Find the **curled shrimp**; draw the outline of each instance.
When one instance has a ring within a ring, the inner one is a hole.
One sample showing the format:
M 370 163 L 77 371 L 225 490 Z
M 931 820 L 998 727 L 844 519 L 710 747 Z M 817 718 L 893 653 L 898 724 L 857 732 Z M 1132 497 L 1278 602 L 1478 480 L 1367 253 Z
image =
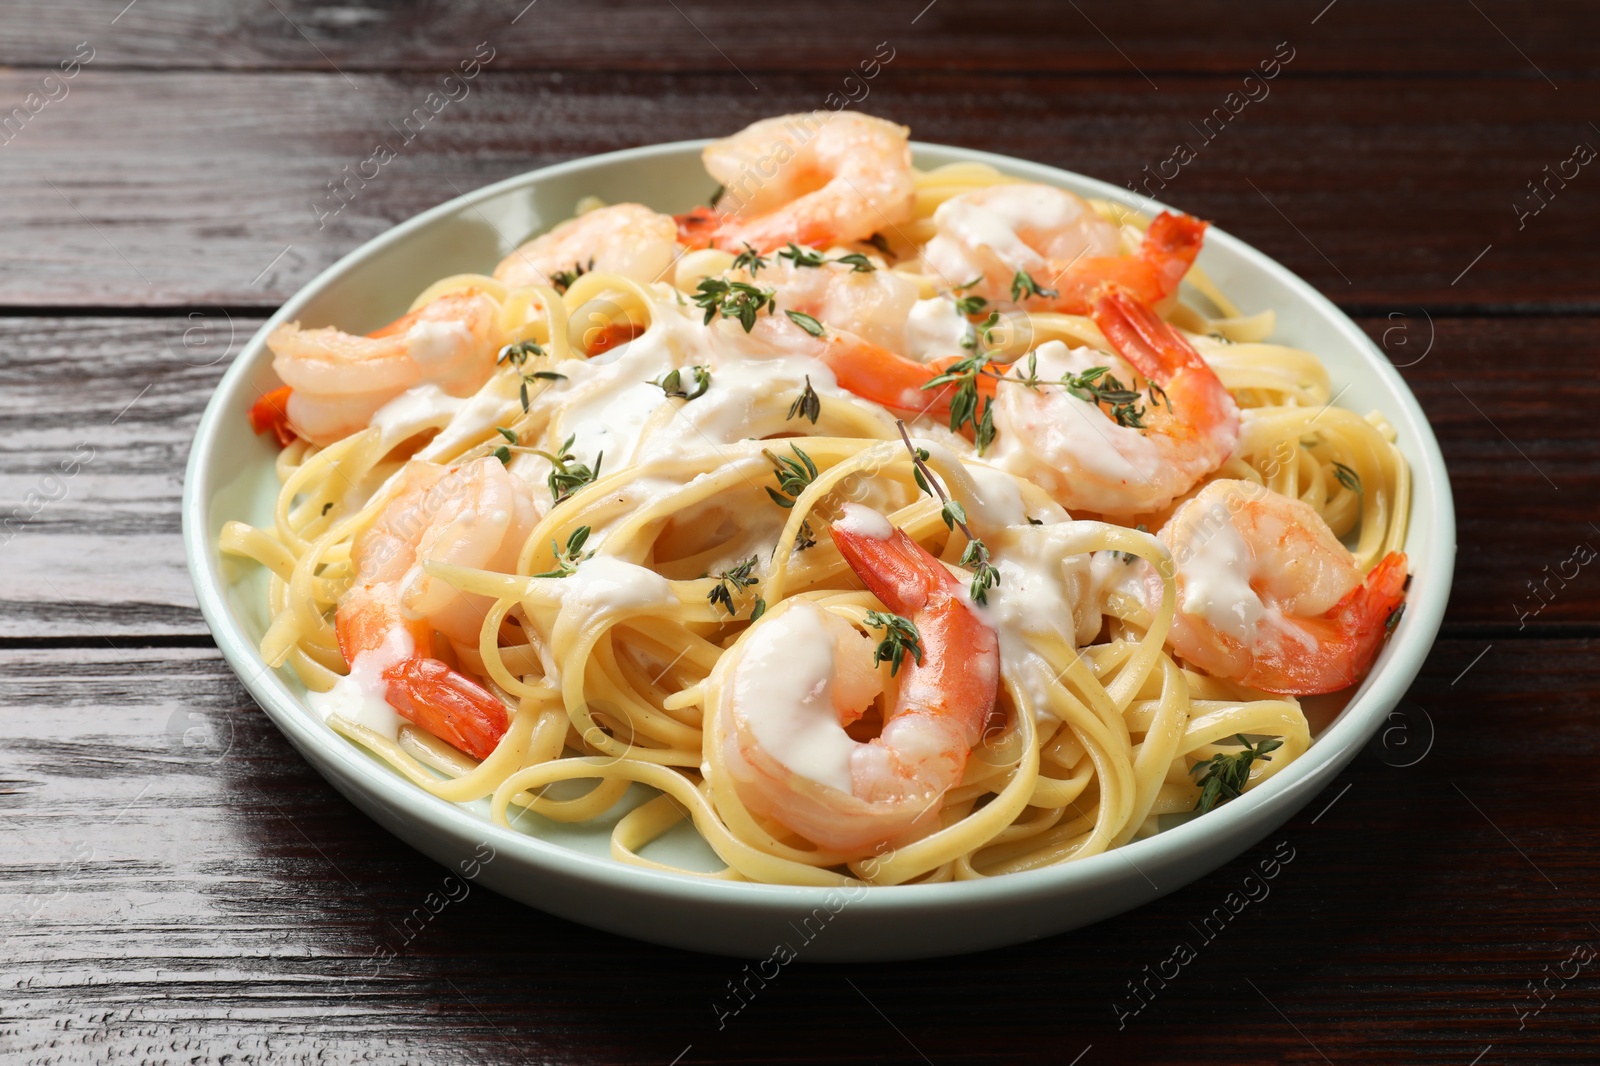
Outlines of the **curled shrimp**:
M 920 650 L 906 651 L 893 672 L 874 663 L 874 638 L 839 615 L 804 599 L 789 601 L 752 626 L 742 643 L 720 709 L 725 725 L 725 760 L 742 803 L 823 847 L 852 853 L 935 827 L 940 799 L 960 781 L 971 749 L 979 741 L 996 699 L 1000 667 L 996 632 L 981 619 L 948 569 L 886 518 L 858 505 L 847 505 L 845 518 L 832 526 L 832 538 L 849 565 L 886 607 L 915 627 Z M 877 738 L 860 743 L 845 732 L 884 691 L 891 672 L 898 675 L 898 691 Z
M 724 202 L 734 205 L 732 213 L 703 208 L 678 217 L 680 238 L 691 247 L 711 246 L 737 252 L 747 244 L 765 253 L 790 243 L 824 248 L 864 240 L 881 229 L 911 220 L 915 194 L 907 127 L 855 112 L 839 112 L 822 115 L 802 113 L 763 120 L 708 146 L 702 155 L 707 172 L 724 186 Z
M 1139 301 L 1114 290 L 1099 297 L 1092 307 L 1094 320 L 1119 356 L 1085 348 L 1069 349 L 1059 341 L 1048 342 L 1006 372 L 1011 381 L 996 393 L 994 423 L 997 430 L 995 464 L 1046 489 L 1062 506 L 1107 515 L 1143 514 L 1164 508 L 1228 459 L 1239 437 L 1239 408 L 1210 367 L 1186 340 Z
M 1157 535 L 1174 553 L 1179 608 L 1167 642 L 1179 656 L 1206 672 L 1267 692 L 1302 695 L 1339 691 L 1360 681 L 1376 657 L 1393 614 L 1402 604 L 1406 579 L 1406 555 L 1391 552 L 1364 578 L 1350 553 L 1311 506 L 1251 482 L 1218 479 L 1180 506 Z M 1153 611 L 1161 601 L 1161 578 L 1153 573 L 1146 577 L 1146 601 Z
M 353 676 L 372 686 L 400 716 L 475 758 L 487 758 L 508 728 L 505 705 L 482 686 L 431 654 L 435 631 L 459 647 L 475 648 L 488 601 L 483 597 L 467 594 L 428 574 L 423 564 L 435 562 L 509 573 L 539 514 L 530 488 L 491 456 L 452 470 L 417 461 L 402 469 L 400 490 L 351 548 L 356 580 L 335 608 L 335 626 L 339 645 Z
M 350 335 L 332 327 L 304 330 L 297 322 L 279 326 L 265 342 L 274 354 L 273 368 L 290 391 L 281 407 L 292 430 L 317 445 L 328 445 L 368 425 L 377 409 L 412 387 L 433 382 L 454 396 L 471 395 L 489 378 L 494 368 L 497 332 L 497 304 L 485 294 L 469 289 L 449 293 L 365 336 Z M 273 425 L 269 418 L 260 428 Z
M 570 277 L 589 271 L 616 273 L 645 284 L 659 280 L 678 255 L 676 220 L 636 203 L 621 203 L 596 209 L 566 221 L 517 248 L 499 263 L 493 276 L 511 286 L 551 285 L 562 276 Z
M 970 290 L 1000 305 L 1076 314 L 1087 313 L 1106 284 L 1113 284 L 1152 307 L 1166 307 L 1201 249 L 1206 223 L 1193 218 L 1164 212 L 1153 221 L 1137 251 L 1122 255 L 1118 228 L 1095 213 L 1085 200 L 1065 190 L 1040 184 L 1012 183 L 984 187 L 947 200 L 934 213 L 936 234 L 923 250 L 924 264 L 956 286 L 977 278 Z M 1024 295 L 1013 288 L 1020 271 L 1029 274 L 1037 291 Z

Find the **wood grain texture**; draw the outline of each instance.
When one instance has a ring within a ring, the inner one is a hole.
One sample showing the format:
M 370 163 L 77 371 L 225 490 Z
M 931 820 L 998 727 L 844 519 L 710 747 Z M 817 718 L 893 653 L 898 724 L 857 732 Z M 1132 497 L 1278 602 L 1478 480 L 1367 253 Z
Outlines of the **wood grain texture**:
M 0 523 L 13 522 L 0 536 L 0 637 L 34 635 L 100 640 L 137 634 L 205 634 L 185 568 L 177 513 L 183 467 L 196 424 L 222 372 L 262 320 L 212 309 L 181 318 L 0 318 Z M 1414 311 L 1411 317 L 1363 319 L 1361 324 L 1401 368 L 1441 439 L 1456 498 L 1461 562 L 1447 624 L 1502 630 L 1600 621 L 1600 568 L 1571 561 L 1580 544 L 1600 551 L 1593 500 L 1600 491 L 1600 441 L 1583 419 L 1551 416 L 1552 385 L 1573 364 L 1600 359 L 1600 318 L 1425 318 Z M 1575 411 L 1600 406 L 1600 382 L 1583 375 L 1561 386 L 1561 402 Z M 94 453 L 73 478 L 59 478 L 60 464 L 80 452 L 80 443 Z
M 1600 948 L 1595 710 L 1600 672 L 1600 570 L 1571 561 L 1599 541 L 1600 435 L 1594 428 L 1600 309 L 1594 286 L 1600 177 L 1549 178 L 1580 142 L 1600 147 L 1600 84 L 1587 5 L 1286 0 L 1127 6 L 1106 0 L 769 6 L 715 2 L 176 0 L 62 0 L 7 9 L 0 39 L 0 923 L 0 1060 L 22 1062 L 854 1062 L 1591 1063 L 1600 1040 L 1600 978 L 1593 964 L 1563 986 L 1575 950 Z M 338 256 L 426 207 L 533 167 L 631 145 L 724 134 L 759 116 L 824 106 L 831 92 L 911 125 L 916 137 L 1037 159 L 1125 186 L 1187 144 L 1196 157 L 1150 189 L 1275 256 L 1360 319 L 1416 392 L 1444 447 L 1458 506 L 1460 553 L 1445 635 L 1387 729 L 1323 796 L 1242 859 L 1138 912 L 1032 945 L 912 966 L 789 966 L 734 1014 L 741 964 L 640 945 L 549 917 L 477 888 L 411 933 L 406 923 L 446 872 L 383 832 L 318 779 L 258 709 L 210 645 L 184 569 L 177 510 L 189 440 L 222 370 L 263 318 Z M 316 203 L 485 41 L 493 60 L 343 211 L 319 224 Z M 1294 57 L 1218 134 L 1198 128 L 1284 46 Z M 1131 990 L 1182 944 L 1197 956 L 1141 1003 Z M 1265 890 L 1212 938 L 1200 931 L 1231 896 Z M 871 80 L 849 82 L 882 43 L 894 56 Z M 1278 848 L 1294 854 L 1269 883 L 1250 879 Z M 45 79 L 84 48 L 94 56 L 71 80 Z
M 382 832 L 317 778 L 256 708 L 213 650 L 13 650 L 0 652 L 1 910 L 7 917 L 0 1054 L 14 1062 L 121 1058 L 297 1061 L 665 1062 L 776 1062 L 1067 1062 L 1091 1045 L 1082 1062 L 1178 1061 L 1212 1063 L 1470 1061 L 1490 1044 L 1494 1063 L 1592 1062 L 1600 988 L 1591 966 L 1536 1014 L 1528 988 L 1582 945 L 1600 948 L 1600 933 L 1584 919 L 1600 905 L 1600 824 L 1584 815 L 1600 798 L 1591 767 L 1597 752 L 1587 694 L 1600 685 L 1600 641 L 1522 641 L 1514 652 L 1497 648 L 1451 686 L 1482 646 L 1449 640 L 1436 647 L 1386 746 L 1377 742 L 1316 802 L 1240 860 L 1140 911 L 1032 945 L 910 966 L 789 966 L 738 1010 L 726 983 L 744 978 L 741 963 L 644 946 L 551 918 L 475 887 L 408 936 L 403 923 L 446 872 Z M 1182 944 L 1198 956 L 1118 1029 L 1119 1014 L 1139 1007 L 1128 989 Z M 1203 922 L 1234 893 L 1258 896 L 1229 922 Z M 1292 857 L 1268 880 L 1258 864 L 1274 854 Z M 397 953 L 379 973 L 367 964 L 379 946 Z M 1538 730 L 1506 729 L 1536 708 Z
M 634 145 L 728 133 L 760 116 L 822 106 L 844 74 L 760 71 L 760 92 L 734 72 L 483 72 L 406 144 L 395 125 L 442 85 L 442 74 L 120 72 L 87 68 L 0 150 L 0 306 L 78 305 L 274 307 L 336 258 L 407 217 L 466 191 L 544 164 Z M 1599 113 L 1593 79 L 1554 92 L 1542 81 L 1507 76 L 1296 78 L 1293 65 L 1207 141 L 1205 122 L 1239 88 L 1241 75 L 1184 78 L 1155 91 L 1139 78 L 927 72 L 890 65 L 874 81 L 865 108 L 907 123 L 920 138 L 1036 159 L 1123 185 L 1142 182 L 1185 142 L 1196 157 L 1151 191 L 1260 247 L 1344 305 L 1376 312 L 1477 306 L 1529 310 L 1597 309 L 1591 278 L 1600 261 L 1589 235 L 1600 222 L 1600 182 L 1569 162 L 1578 177 L 1550 190 L 1539 214 L 1527 185 L 1558 169 L 1581 140 L 1600 146 L 1588 116 Z M 399 152 L 336 216 L 329 186 L 371 156 L 381 138 Z M 26 99 L 38 72 L 0 72 L 0 102 Z
M 726 70 L 735 64 L 746 71 L 850 69 L 862 49 L 889 39 L 912 68 L 965 71 L 1070 70 L 1130 77 L 1248 71 L 1285 39 L 1310 46 L 1305 68 L 1322 72 L 1490 72 L 1556 80 L 1593 69 L 1593 52 L 1568 28 L 1591 10 L 1575 0 L 1542 4 L 1536 11 L 1501 0 L 1472 5 L 1394 5 L 1369 0 L 1271 1 L 1251 5 L 1248 19 L 1224 0 L 1152 8 L 1094 0 L 1065 5 L 1042 0 L 978 4 L 915 0 L 866 5 L 833 0 L 770 8 L 727 0 L 578 2 L 574 0 L 477 0 L 388 3 L 365 0 L 329 6 L 309 0 L 251 0 L 230 5 L 200 0 L 138 0 L 129 6 L 67 0 L 11 14 L 0 62 L 36 66 L 54 64 L 82 39 L 93 41 L 101 65 L 163 69 L 354 71 L 431 70 L 447 67 L 485 38 L 505 43 L 507 68 L 549 70 Z

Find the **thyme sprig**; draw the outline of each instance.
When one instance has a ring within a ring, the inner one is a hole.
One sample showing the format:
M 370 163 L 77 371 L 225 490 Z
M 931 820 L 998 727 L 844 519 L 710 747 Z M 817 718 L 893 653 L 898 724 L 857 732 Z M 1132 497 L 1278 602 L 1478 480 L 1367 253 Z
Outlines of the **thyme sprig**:
M 559 293 L 564 294 L 567 290 L 578 278 L 594 269 L 594 259 L 591 257 L 586 264 L 575 264 L 571 269 L 553 272 L 550 276 L 551 285 Z
M 792 509 L 796 500 L 818 476 L 818 469 L 813 461 L 800 447 L 790 444 L 795 458 L 778 456 L 768 449 L 763 449 L 763 453 L 773 465 L 773 473 L 778 483 L 778 491 L 769 486 L 764 488 L 773 502 L 786 509 Z M 794 550 L 800 551 L 815 545 L 814 533 L 808 521 L 804 521 L 796 535 Z
M 819 253 L 790 242 L 787 247 L 777 253 L 778 257 L 788 259 L 797 267 L 820 268 L 830 263 L 850 266 L 852 273 L 869 273 L 876 270 L 876 265 L 862 253 L 849 253 L 831 260 Z
M 995 431 L 993 420 L 993 398 L 980 396 L 977 386 L 977 378 L 985 373 L 990 357 L 987 352 L 976 352 L 955 362 L 920 387 L 927 390 L 954 383 L 956 387 L 950 401 L 949 429 L 958 432 L 968 423 L 972 424 L 976 444 L 980 456 L 994 439 Z M 990 372 L 989 377 L 1000 377 Z
M 576 572 L 578 564 L 594 556 L 594 550 L 583 555 L 582 550 L 592 530 L 586 525 L 578 528 L 569 536 L 565 548 L 560 547 L 554 539 L 550 542 L 557 566 L 552 570 L 532 575 L 541 578 L 563 578 Z
M 519 396 L 522 408 L 525 413 L 529 410 L 528 384 L 539 381 L 567 380 L 567 376 L 558 372 L 544 370 L 530 372 L 526 370 L 526 362 L 529 357 L 547 357 L 548 353 L 541 345 L 531 340 L 525 340 L 520 342 L 504 346 L 497 355 L 496 365 L 502 365 L 508 362 L 518 368 L 521 374 L 521 383 L 519 389 Z
M 744 282 L 708 277 L 699 282 L 693 302 L 705 311 L 704 324 L 708 325 L 719 315 L 738 320 L 747 333 L 752 330 L 760 313 L 765 310 L 769 313 L 775 310 L 775 290 Z
M 919 631 L 912 621 L 902 616 L 887 612 L 869 611 L 864 620 L 869 627 L 884 630 L 884 636 L 875 650 L 874 666 L 885 661 L 891 664 L 891 677 L 896 676 L 905 656 L 909 653 L 919 666 L 923 662 L 924 654 Z
M 1020 302 L 1025 297 L 1055 298 L 1059 295 L 1058 291 L 1038 284 L 1026 270 L 1018 270 L 1014 276 L 1011 286 L 1011 297 L 1013 302 Z
M 714 607 L 721 605 L 732 618 L 738 613 L 734 598 L 744 596 L 743 590 L 758 584 L 760 579 L 753 574 L 758 556 L 752 555 L 749 559 L 716 575 L 716 582 L 707 595 L 708 602 Z M 765 609 L 765 602 L 758 596 L 751 620 L 758 618 Z
M 547 479 L 554 505 L 559 505 L 583 487 L 597 480 L 600 476 L 603 459 L 603 451 L 597 454 L 593 466 L 576 462 L 576 457 L 570 450 L 575 441 L 575 435 L 570 435 L 555 453 L 534 449 L 534 453 L 542 456 L 554 465 Z
M 1333 465 L 1335 478 L 1346 488 L 1358 494 L 1362 493 L 1362 484 L 1359 476 L 1354 469 L 1345 464 L 1334 461 Z
M 1203 814 L 1219 804 L 1240 797 L 1248 781 L 1250 766 L 1255 760 L 1270 761 L 1270 753 L 1283 745 L 1281 739 L 1267 739 L 1254 746 L 1241 734 L 1236 734 L 1234 738 L 1244 749 L 1234 754 L 1218 754 L 1190 768 L 1190 773 L 1197 776 L 1197 783 L 1203 790 L 1194 809 Z
M 959 564 L 974 570 L 969 589 L 972 599 L 979 604 L 986 604 L 989 589 L 1001 585 L 1001 575 L 994 565 L 986 544 L 974 534 L 967 523 L 965 508 L 947 495 L 942 485 L 925 462 L 931 455 L 924 449 L 918 449 L 912 443 L 903 420 L 896 420 L 901 437 L 912 457 L 915 481 L 924 492 L 936 496 L 941 502 L 941 516 L 949 529 L 959 528 L 968 541 Z
M 675 368 L 665 372 L 659 378 L 646 382 L 662 389 L 666 397 L 691 401 L 705 394 L 710 387 L 712 379 L 709 367 L 696 365 L 689 368 L 693 378 L 693 385 L 685 390 L 682 381 L 682 368 Z
M 786 416 L 786 420 L 792 420 L 798 415 L 806 418 L 814 425 L 818 421 L 821 411 L 820 397 L 815 391 L 808 376 L 806 374 L 804 388 L 802 392 L 791 405 Z
M 808 314 L 793 310 L 785 310 L 785 315 L 809 334 L 814 337 L 821 337 L 825 331 L 825 327 L 815 318 Z
M 731 265 L 731 269 L 747 269 L 752 278 L 757 275 L 760 269 L 769 265 L 769 260 L 764 257 L 751 245 L 745 243 L 744 250 L 737 255 Z

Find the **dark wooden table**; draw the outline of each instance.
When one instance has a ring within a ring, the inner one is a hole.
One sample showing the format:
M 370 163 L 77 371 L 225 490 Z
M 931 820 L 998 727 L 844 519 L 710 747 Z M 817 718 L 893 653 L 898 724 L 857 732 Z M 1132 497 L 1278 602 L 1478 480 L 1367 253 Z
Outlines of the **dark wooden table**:
M 1573 160 L 1600 139 L 1593 13 L 1584 5 L 1475 0 L 1399 5 L 1353 0 L 1151 6 L 1107 2 L 812 4 L 486 2 L 59 0 L 0 11 L 0 601 L 0 932 L 0 1059 L 7 1061 L 891 1062 L 1534 1063 L 1600 1060 L 1600 913 L 1599 568 L 1593 560 L 1600 479 L 1599 173 Z M 545 916 L 480 890 L 445 909 L 376 976 L 366 963 L 445 873 L 371 823 L 315 776 L 256 708 L 215 651 L 185 575 L 177 514 L 184 459 L 199 415 L 223 369 L 260 321 L 318 270 L 390 225 L 461 192 L 558 160 L 645 143 L 725 133 L 761 116 L 821 106 L 836 91 L 912 126 L 919 137 L 1033 158 L 1126 184 L 1188 142 L 1197 154 L 1160 193 L 1287 263 L 1357 318 L 1402 369 L 1442 440 L 1458 504 L 1460 563 L 1445 630 L 1393 727 L 1323 796 L 1247 856 L 1153 905 L 1084 930 L 1014 949 L 915 965 L 791 966 L 736 1016 L 717 1021 L 739 963 L 636 944 Z M 1257 900 L 1137 1011 L 1131 991 L 1279 845 L 1295 856 Z M 440 90 L 455 96 L 335 215 L 329 190 Z M 1250 98 L 1209 142 L 1200 130 L 1233 92 Z M 463 88 L 445 76 L 492 48 L 492 60 Z M 894 56 L 869 82 L 850 78 L 884 43 Z M 1272 81 L 1244 79 L 1288 55 Z

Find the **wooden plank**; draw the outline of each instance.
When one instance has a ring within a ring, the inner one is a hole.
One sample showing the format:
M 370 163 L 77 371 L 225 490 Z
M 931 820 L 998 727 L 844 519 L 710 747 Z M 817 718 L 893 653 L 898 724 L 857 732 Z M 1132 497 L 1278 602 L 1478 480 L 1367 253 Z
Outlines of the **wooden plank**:
M 211 313 L 211 318 L 0 318 L 0 522 L 12 519 L 0 555 L 0 636 L 107 637 L 160 634 L 205 634 L 184 565 L 178 517 L 182 469 L 198 418 L 224 367 L 261 320 Z M 1449 622 L 1506 628 L 1593 623 L 1600 617 L 1600 569 L 1583 561 L 1600 543 L 1590 502 L 1600 490 L 1600 443 L 1575 412 L 1600 407 L 1600 386 L 1592 376 L 1571 377 L 1570 368 L 1600 358 L 1600 319 L 1425 318 L 1363 320 L 1364 328 L 1402 364 L 1428 353 L 1402 370 L 1427 412 L 1442 443 L 1457 500 L 1460 560 Z M 72 477 L 60 477 L 61 464 L 83 454 L 80 444 L 94 452 Z
M 1600 866 L 1592 766 L 1599 753 L 1590 706 L 1600 682 L 1600 641 L 1523 640 L 1472 665 L 1478 643 L 1441 641 L 1398 720 L 1410 743 L 1369 748 L 1325 794 L 1241 859 L 1137 912 L 1031 945 L 907 966 L 783 966 L 739 1006 L 728 984 L 748 980 L 740 962 L 646 947 L 551 918 L 475 887 L 407 937 L 401 923 L 443 884 L 446 872 L 379 830 L 316 776 L 260 713 L 214 652 L 195 649 L 0 649 L 0 777 L 7 832 L 0 835 L 0 913 L 7 914 L 0 1055 L 20 1061 L 222 1058 L 445 1061 L 681 1062 L 1013 1062 L 1029 1060 L 1080 1062 L 1470 1062 L 1491 1044 L 1493 1063 L 1591 1062 L 1600 987 L 1590 966 L 1537 1012 L 1527 984 L 1555 974 L 1580 946 L 1600 946 L 1592 924 Z M 1128 986 L 1164 969 L 1166 985 L 1151 981 L 1142 1007 Z M 1195 956 L 1180 968 L 1167 962 L 1181 943 Z M 385 968 L 368 965 L 380 947 L 397 952 Z M 1266 879 L 1261 863 L 1289 857 Z
M 546 163 L 639 144 L 726 133 L 759 116 L 822 106 L 843 75 L 760 70 L 761 92 L 753 92 L 738 73 L 481 73 L 460 102 L 446 105 L 408 145 L 393 126 L 441 86 L 440 75 L 141 73 L 90 69 L 80 72 L 68 96 L 42 109 L 8 142 L 0 184 L 0 306 L 275 306 L 336 258 L 407 217 L 465 191 Z M 1284 74 L 1265 97 L 1220 125 L 1238 77 L 1189 77 L 1156 91 L 1136 77 L 990 74 L 976 93 L 968 75 L 889 66 L 874 82 L 868 108 L 909 123 L 918 137 L 1038 159 L 1122 184 L 1140 184 L 1255 244 L 1345 305 L 1373 311 L 1480 306 L 1594 310 L 1595 251 L 1587 236 L 1600 222 L 1600 185 L 1569 161 L 1570 182 L 1553 176 L 1581 140 L 1600 141 L 1589 122 L 1592 81 L 1555 93 L 1539 79 L 1504 77 L 1322 79 Z M 330 184 L 371 157 L 380 137 L 397 142 L 400 151 L 341 213 L 328 218 Z M 40 75 L 35 71 L 0 72 L 0 101 L 24 98 Z M 1186 166 L 1169 161 L 1180 142 L 1196 154 Z M 1539 214 L 1528 182 L 1549 182 Z
M 777 20 L 767 8 L 728 0 L 701 0 L 669 5 L 638 0 L 593 4 L 482 0 L 396 9 L 373 0 L 329 6 L 283 0 L 217 6 L 194 0 L 140 0 L 128 6 L 69 0 L 15 12 L 9 20 L 0 63 L 51 66 L 87 38 L 104 66 L 176 69 L 353 71 L 436 70 L 450 67 L 484 40 L 495 42 L 503 69 L 570 70 L 725 70 L 735 63 L 757 80 L 769 70 L 824 69 L 846 73 L 880 41 L 892 41 L 898 63 L 917 69 L 1081 71 L 1157 79 L 1186 72 L 1245 73 L 1286 40 L 1303 52 L 1302 68 L 1323 72 L 1453 71 L 1492 72 L 1560 82 L 1573 71 L 1588 72 L 1594 59 L 1581 34 L 1571 33 L 1591 12 L 1574 0 L 1525 8 L 1498 1 L 1478 5 L 1386 5 L 1358 0 L 1312 3 L 1276 0 L 1253 5 L 1248 20 L 1222 0 L 1205 0 L 1152 12 L 1103 0 L 1087 0 L 1067 8 L 1041 0 L 972 6 L 914 0 L 876 6 L 824 0 Z

